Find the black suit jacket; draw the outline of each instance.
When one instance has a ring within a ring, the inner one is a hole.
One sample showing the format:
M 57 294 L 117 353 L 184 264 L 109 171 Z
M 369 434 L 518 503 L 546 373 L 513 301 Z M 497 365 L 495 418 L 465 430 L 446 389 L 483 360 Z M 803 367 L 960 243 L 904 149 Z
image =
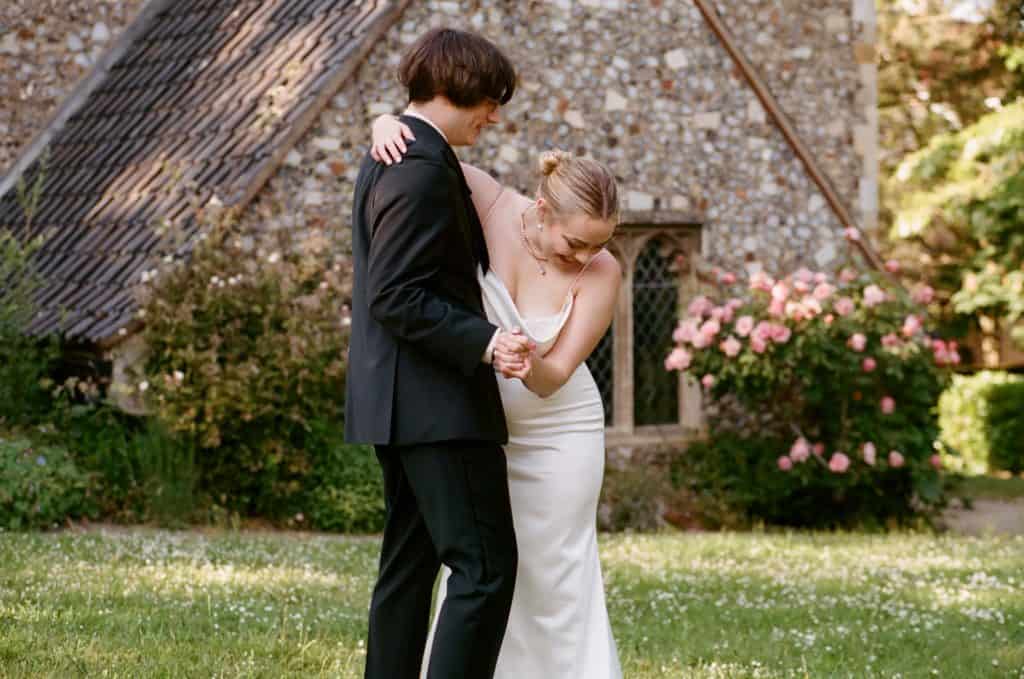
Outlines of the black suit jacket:
M 480 360 L 497 327 L 486 321 L 476 271 L 478 264 L 488 269 L 485 240 L 462 170 L 450 146 L 434 128 L 417 118 L 403 117 L 416 136 L 402 162 L 388 167 L 365 156 L 356 182 L 353 215 L 354 288 L 346 397 L 346 437 L 349 442 L 400 445 L 455 440 L 507 442 L 507 428 L 493 368 Z

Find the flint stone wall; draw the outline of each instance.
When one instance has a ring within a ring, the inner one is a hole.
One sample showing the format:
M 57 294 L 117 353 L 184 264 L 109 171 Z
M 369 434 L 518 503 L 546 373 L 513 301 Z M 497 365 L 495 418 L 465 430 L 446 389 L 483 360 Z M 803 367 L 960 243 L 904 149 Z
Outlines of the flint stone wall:
M 703 223 L 703 254 L 714 263 L 734 270 L 762 262 L 772 272 L 804 265 L 821 269 L 842 263 L 848 252 L 840 223 L 692 1 L 595 0 L 510 3 L 495 0 L 414 2 L 289 156 L 260 199 L 288 205 L 280 224 L 297 228 L 311 219 L 333 226 L 344 240 L 350 219 L 353 182 L 369 138 L 369 124 L 378 114 L 400 112 L 406 101 L 394 75 L 401 53 L 416 37 L 431 26 L 446 25 L 476 30 L 497 42 L 518 65 L 521 87 L 503 112 L 504 124 L 486 131 L 473 148 L 456 150 L 462 159 L 478 165 L 520 191 L 533 191 L 537 178 L 535 160 L 543 149 L 558 147 L 605 161 L 620 179 L 626 216 L 676 215 Z M 872 229 L 876 216 L 876 135 L 873 52 L 874 10 L 869 0 L 730 0 L 717 3 L 718 11 L 862 226 Z

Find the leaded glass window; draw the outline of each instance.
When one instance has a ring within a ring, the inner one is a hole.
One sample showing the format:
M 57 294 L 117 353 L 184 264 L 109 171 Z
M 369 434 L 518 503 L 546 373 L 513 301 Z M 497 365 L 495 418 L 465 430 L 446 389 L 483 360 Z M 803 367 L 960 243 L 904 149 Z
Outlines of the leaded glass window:
M 677 373 L 665 371 L 664 360 L 671 347 L 671 336 L 678 319 L 679 303 L 679 280 L 673 260 L 673 248 L 659 237 L 647 242 L 636 259 L 633 276 L 633 360 L 634 382 L 634 421 L 636 426 L 675 424 L 679 423 L 679 379 Z
M 603 337 L 587 361 L 588 366 L 594 378 L 600 392 L 604 406 L 605 414 L 605 423 L 610 426 L 613 421 L 614 407 L 613 393 L 614 357 L 614 326 Z

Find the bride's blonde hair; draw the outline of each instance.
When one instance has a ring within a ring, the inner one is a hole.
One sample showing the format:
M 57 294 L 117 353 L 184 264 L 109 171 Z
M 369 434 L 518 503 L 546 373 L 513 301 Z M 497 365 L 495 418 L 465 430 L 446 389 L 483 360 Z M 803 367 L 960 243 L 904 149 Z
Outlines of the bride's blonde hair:
M 542 176 L 537 192 L 547 203 L 554 214 L 562 218 L 581 213 L 592 218 L 614 223 L 618 221 L 619 210 L 616 181 L 610 170 L 602 164 L 591 159 L 579 157 L 571 153 L 556 149 L 541 153 L 539 165 Z

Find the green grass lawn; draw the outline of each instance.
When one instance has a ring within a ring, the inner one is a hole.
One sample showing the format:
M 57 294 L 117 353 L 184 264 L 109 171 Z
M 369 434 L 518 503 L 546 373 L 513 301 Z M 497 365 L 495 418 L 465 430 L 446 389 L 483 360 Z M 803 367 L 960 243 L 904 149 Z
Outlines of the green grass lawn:
M 1024 665 L 1024 538 L 958 538 L 911 534 L 884 536 L 804 534 L 676 534 L 604 537 L 602 547 L 610 609 L 627 679 L 738 677 L 1022 677 Z M 376 566 L 378 540 L 279 534 L 229 533 L 213 535 L 142 530 L 108 533 L 0 534 L 0 677 L 361 677 L 366 608 Z

